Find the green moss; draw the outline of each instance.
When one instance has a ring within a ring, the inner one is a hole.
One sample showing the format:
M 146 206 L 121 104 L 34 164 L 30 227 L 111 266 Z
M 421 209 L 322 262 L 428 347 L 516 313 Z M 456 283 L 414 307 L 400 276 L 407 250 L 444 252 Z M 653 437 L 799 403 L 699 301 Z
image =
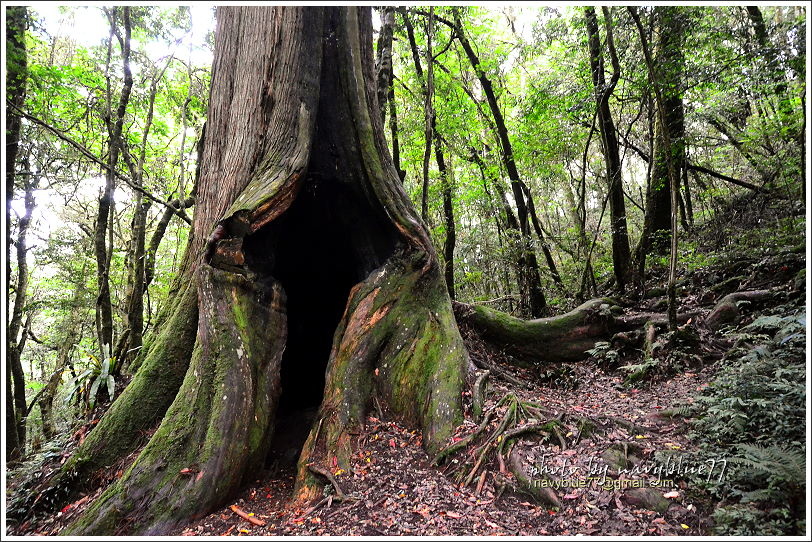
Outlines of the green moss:
M 77 478 L 80 483 L 76 490 L 85 487 L 96 471 L 110 467 L 133 450 L 140 444 L 144 434 L 160 420 L 175 397 L 188 367 L 197 327 L 197 298 L 195 288 L 191 285 L 182 294 L 171 317 L 166 323 L 154 343 L 140 370 L 81 445 L 59 471 L 62 475 L 55 477 L 55 483 L 68 478 Z M 75 492 L 68 492 L 64 498 L 70 498 Z
M 470 323 L 480 332 L 485 339 L 505 348 L 514 355 L 515 363 L 520 365 L 535 364 L 541 361 L 572 361 L 584 358 L 584 352 L 593 346 L 595 340 L 606 337 L 610 333 L 613 320 L 610 308 L 615 302 L 608 298 L 592 299 L 564 315 L 530 320 L 522 320 L 505 313 L 483 306 L 474 306 L 472 314 L 468 318 Z

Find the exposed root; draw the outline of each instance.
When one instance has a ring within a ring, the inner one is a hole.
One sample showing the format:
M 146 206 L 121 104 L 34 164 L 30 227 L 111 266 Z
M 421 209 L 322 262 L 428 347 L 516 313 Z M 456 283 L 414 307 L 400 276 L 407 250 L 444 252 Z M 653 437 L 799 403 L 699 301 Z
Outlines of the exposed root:
M 732 293 L 725 296 L 720 300 L 709 314 L 705 320 L 706 326 L 712 331 L 717 331 L 725 325 L 737 321 L 739 317 L 739 312 L 738 303 L 742 301 L 753 302 L 760 302 L 767 298 L 771 297 L 772 293 L 767 290 L 756 290 L 752 291 L 741 291 Z
M 333 500 L 342 501 L 355 500 L 355 498 L 349 496 L 343 491 L 333 475 L 326 469 L 310 464 L 307 469 L 314 474 L 322 477 L 325 479 L 331 484 L 335 491 L 335 495 L 331 495 Z
M 490 374 L 490 371 L 486 370 L 485 372 L 478 376 L 473 387 L 472 408 L 473 420 L 478 421 L 481 419 L 483 410 L 483 405 L 487 395 L 487 385 Z
M 564 449 L 567 445 L 565 438 L 557 429 L 560 419 L 540 421 L 548 417 L 540 405 L 520 400 L 514 393 L 508 393 L 485 413 L 483 420 L 475 430 L 466 436 L 448 445 L 438 453 L 434 460 L 435 465 L 447 464 L 446 473 L 456 480 L 464 488 L 478 480 L 477 487 L 482 487 L 488 471 L 497 471 L 503 484 L 515 485 L 505 477 L 510 471 L 521 487 L 525 486 L 521 473 L 517 475 L 510 459 L 515 444 L 519 438 L 535 434 L 548 440 L 554 437 Z M 453 455 L 467 448 L 471 448 L 467 455 L 470 460 L 447 460 Z M 542 502 L 551 503 L 550 499 L 541 498 Z M 496 475 L 493 481 L 498 482 Z

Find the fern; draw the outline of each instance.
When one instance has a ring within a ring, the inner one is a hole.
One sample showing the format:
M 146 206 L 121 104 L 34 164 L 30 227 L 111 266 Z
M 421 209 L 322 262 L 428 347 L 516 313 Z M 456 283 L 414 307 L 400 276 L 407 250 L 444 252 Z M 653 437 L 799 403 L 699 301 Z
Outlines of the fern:
M 776 445 L 764 446 L 756 444 L 738 444 L 737 448 L 741 455 L 730 458 L 731 463 L 740 465 L 755 474 L 765 476 L 771 486 L 779 486 L 789 487 L 800 486 L 805 479 L 806 467 L 806 458 L 804 453 L 796 449 Z

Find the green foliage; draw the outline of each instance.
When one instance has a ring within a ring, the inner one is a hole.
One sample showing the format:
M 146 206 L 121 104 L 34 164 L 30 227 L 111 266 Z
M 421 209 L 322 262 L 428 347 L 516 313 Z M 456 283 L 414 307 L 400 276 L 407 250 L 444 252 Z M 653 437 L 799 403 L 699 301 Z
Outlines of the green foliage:
M 805 443 L 806 375 L 805 366 L 805 316 L 799 312 L 782 317 L 775 315 L 762 315 L 744 328 L 773 334 L 772 340 L 762 335 L 750 335 L 766 341 L 748 348 L 736 347 L 736 355 L 728 356 L 715 379 L 696 400 L 696 409 L 700 416 L 694 425 L 694 435 L 707 453 L 726 456 L 731 468 L 724 483 L 708 489 L 731 504 L 718 508 L 714 515 L 717 533 L 728 535 L 783 535 L 803 533 L 806 458 Z
M 115 378 L 112 374 L 115 370 L 117 359 L 110 356 L 109 347 L 104 346 L 104 357 L 101 361 L 90 352 L 85 352 L 90 362 L 90 366 L 71 381 L 72 388 L 65 400 L 66 405 L 78 396 L 80 401 L 88 410 L 95 407 L 100 388 L 106 390 L 108 399 L 112 401 L 115 397 L 115 389 L 116 383 Z
M 597 341 L 593 349 L 585 351 L 598 365 L 600 367 L 604 369 L 611 369 L 617 366 L 619 359 L 619 352 L 611 346 L 610 342 L 604 341 Z
M 619 369 L 628 373 L 624 380 L 624 384 L 629 385 L 635 384 L 643 380 L 651 374 L 657 369 L 661 367 L 660 361 L 655 358 L 648 358 L 637 364 L 630 364 L 619 367 Z

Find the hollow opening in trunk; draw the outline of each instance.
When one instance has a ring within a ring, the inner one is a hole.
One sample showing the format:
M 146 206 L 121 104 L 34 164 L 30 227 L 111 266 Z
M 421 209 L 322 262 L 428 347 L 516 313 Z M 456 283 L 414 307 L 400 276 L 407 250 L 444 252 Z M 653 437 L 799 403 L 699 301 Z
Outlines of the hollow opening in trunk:
M 319 103 L 307 172 L 294 202 L 280 217 L 243 240 L 246 264 L 251 269 L 279 280 L 287 296 L 288 336 L 281 366 L 281 394 L 274 424 L 274 438 L 269 457 L 291 465 L 295 463 L 315 419 L 324 394 L 325 374 L 336 329 L 347 304 L 350 290 L 386 261 L 402 242 L 401 235 L 374 194 L 365 167 L 358 132 L 339 70 L 340 62 L 335 40 L 324 40 Z
M 345 309 L 351 288 L 384 262 L 395 249 L 398 234 L 365 197 L 352 189 L 352 185 L 344 180 L 322 174 L 323 169 L 315 160 L 294 202 L 278 219 L 244 240 L 247 267 L 261 275 L 271 275 L 280 282 L 285 292 L 288 323 L 288 335 L 281 365 L 281 394 L 274 423 L 274 435 L 268 460 L 284 467 L 293 467 L 315 418 L 324 394 L 325 374 L 335 331 Z

